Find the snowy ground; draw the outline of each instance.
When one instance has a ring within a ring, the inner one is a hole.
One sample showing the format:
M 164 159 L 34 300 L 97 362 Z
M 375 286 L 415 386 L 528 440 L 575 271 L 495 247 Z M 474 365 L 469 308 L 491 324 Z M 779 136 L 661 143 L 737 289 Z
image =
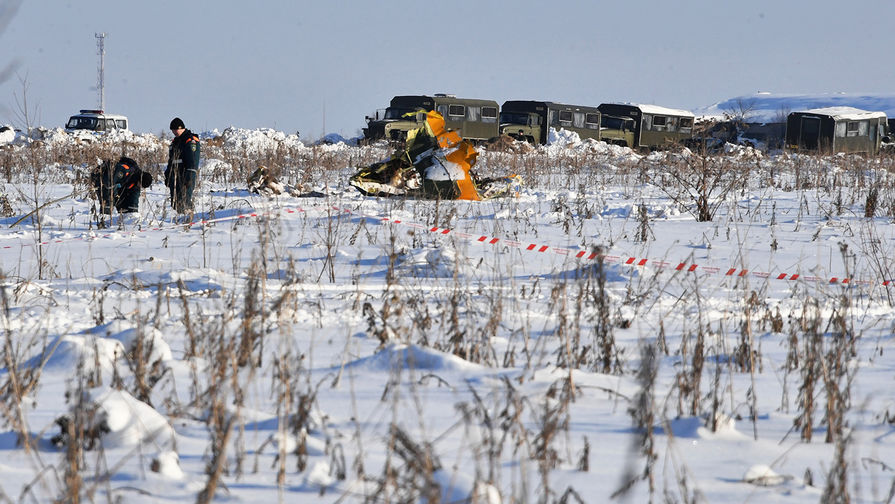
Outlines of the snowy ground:
M 638 155 L 626 149 L 566 137 L 532 152 L 483 152 L 478 167 L 483 175 L 522 174 L 526 185 L 517 197 L 475 203 L 366 198 L 346 185 L 355 164 L 388 151 L 338 145 L 306 147 L 286 135 L 268 131 L 233 131 L 216 141 L 208 134 L 194 223 L 175 223 L 160 183 L 145 192 L 140 217 L 99 229 L 81 176 L 94 162 L 87 151 L 31 170 L 15 164 L 1 187 L 12 210 L 0 221 L 5 369 L 0 373 L 2 494 L 6 500 L 47 502 L 77 492 L 90 501 L 176 502 L 200 499 L 214 481 L 217 500 L 261 502 L 686 502 L 821 502 L 823 494 L 864 502 L 890 502 L 895 479 L 893 357 L 893 220 L 891 160 L 768 155 L 737 147 L 706 160 L 685 152 Z M 243 172 L 278 146 L 299 154 L 282 165 L 283 181 L 319 191 L 324 197 L 263 196 L 246 191 Z M 722 173 L 708 195 L 714 219 L 697 223 L 694 208 L 700 173 Z M 147 135 L 126 141 L 161 163 L 165 146 Z M 32 149 L 82 148 L 61 134 Z M 0 160 L 31 159 L 22 145 L 7 148 Z M 875 217 L 864 217 L 872 189 L 880 189 Z M 62 437 L 60 417 L 75 419 Z

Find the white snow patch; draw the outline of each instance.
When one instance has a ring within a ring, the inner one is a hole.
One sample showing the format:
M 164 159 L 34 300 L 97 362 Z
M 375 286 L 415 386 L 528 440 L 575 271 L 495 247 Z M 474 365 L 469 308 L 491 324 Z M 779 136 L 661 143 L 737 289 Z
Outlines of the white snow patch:
M 157 464 L 156 471 L 159 474 L 168 478 L 178 480 L 183 479 L 185 475 L 180 465 L 178 454 L 172 450 L 161 451 L 156 457 L 155 460 Z
M 743 476 L 743 481 L 752 484 L 760 486 L 776 486 L 782 484 L 792 477 L 777 474 L 771 467 L 763 464 L 757 464 L 750 467 Z
M 162 447 L 173 447 L 175 432 L 164 416 L 147 404 L 138 400 L 125 391 L 109 389 L 99 395 L 94 401 L 103 413 L 101 417 L 110 431 L 103 436 L 103 443 L 108 447 L 129 447 L 147 443 Z

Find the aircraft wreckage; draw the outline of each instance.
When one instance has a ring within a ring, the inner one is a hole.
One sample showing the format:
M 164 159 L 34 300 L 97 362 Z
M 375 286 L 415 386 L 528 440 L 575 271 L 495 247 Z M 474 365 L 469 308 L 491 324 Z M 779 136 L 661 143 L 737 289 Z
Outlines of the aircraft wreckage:
M 439 199 L 480 200 L 517 194 L 521 183 L 521 177 L 514 175 L 500 178 L 478 179 L 471 170 L 475 164 L 478 154 L 472 143 L 462 139 L 457 132 L 445 130 L 445 121 L 439 112 L 429 111 L 424 126 L 408 132 L 404 147 L 396 150 L 391 157 L 361 169 L 349 179 L 349 183 L 367 196 L 400 196 Z

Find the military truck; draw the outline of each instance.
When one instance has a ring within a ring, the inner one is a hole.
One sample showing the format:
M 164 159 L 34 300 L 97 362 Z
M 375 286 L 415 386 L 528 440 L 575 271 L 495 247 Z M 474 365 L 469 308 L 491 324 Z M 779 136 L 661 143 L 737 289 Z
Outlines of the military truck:
M 833 153 L 858 153 L 877 154 L 888 129 L 887 118 L 885 112 L 875 112 L 840 106 L 805 110 L 790 113 L 787 118 L 785 142 L 786 149 L 792 151 L 828 154 Z
M 76 130 L 85 130 L 99 132 L 104 132 L 114 130 L 128 130 L 128 118 L 122 115 L 108 114 L 102 110 L 88 109 L 81 109 L 79 113 L 70 117 L 65 126 L 66 132 L 72 132 Z
M 692 137 L 695 115 L 689 111 L 674 109 L 654 105 L 603 103 L 598 108 L 601 113 L 601 139 L 606 142 L 638 149 L 663 149 Z
M 549 128 L 564 129 L 576 132 L 582 139 L 591 138 L 600 140 L 600 111 L 595 107 L 562 104 L 546 101 L 507 101 L 502 104 L 500 115 L 500 134 L 506 135 L 535 144 L 547 144 Z
M 446 129 L 458 132 L 462 138 L 476 142 L 483 142 L 499 136 L 499 107 L 497 102 L 492 100 L 458 98 L 449 94 L 436 94 L 432 96 L 416 95 L 394 96 L 381 118 L 377 112 L 376 117 L 366 117 L 367 127 L 363 129 L 364 139 L 368 142 L 384 139 L 399 143 L 403 143 L 408 131 L 424 126 L 427 111 L 435 110 L 443 116 Z

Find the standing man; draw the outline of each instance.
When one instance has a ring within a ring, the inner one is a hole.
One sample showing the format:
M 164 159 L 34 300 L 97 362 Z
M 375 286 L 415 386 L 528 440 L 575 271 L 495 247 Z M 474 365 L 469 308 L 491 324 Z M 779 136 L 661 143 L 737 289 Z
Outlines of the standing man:
M 192 214 L 193 210 L 192 196 L 198 177 L 200 157 L 200 145 L 199 138 L 185 127 L 184 123 L 179 117 L 175 117 L 170 124 L 170 128 L 174 136 L 169 149 L 168 163 L 165 172 L 165 184 L 170 190 L 172 206 L 178 214 Z

